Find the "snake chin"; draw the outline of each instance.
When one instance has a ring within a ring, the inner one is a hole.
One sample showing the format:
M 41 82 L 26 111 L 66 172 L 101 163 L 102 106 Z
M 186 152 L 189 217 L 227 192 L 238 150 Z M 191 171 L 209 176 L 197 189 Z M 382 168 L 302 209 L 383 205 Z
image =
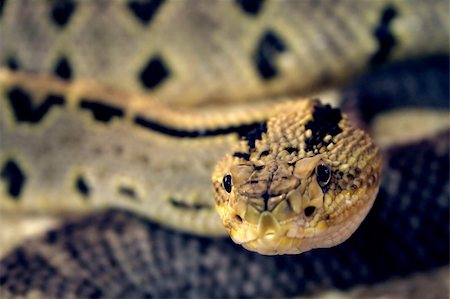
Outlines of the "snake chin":
M 267 162 L 265 169 L 271 169 L 270 182 L 264 179 L 257 180 L 254 171 L 249 176 L 247 166 L 242 164 L 230 168 L 230 177 L 234 178 L 235 187 L 231 189 L 226 204 L 216 206 L 223 222 L 233 241 L 251 251 L 266 255 L 291 254 L 299 254 L 315 248 L 325 248 L 335 246 L 347 240 L 359 226 L 372 206 L 378 190 L 378 182 L 367 185 L 362 185 L 359 189 L 352 192 L 345 190 L 337 191 L 337 187 L 322 186 L 320 178 L 324 174 L 316 170 L 332 163 L 319 155 L 313 157 L 300 159 L 292 167 L 277 160 L 277 166 L 272 167 Z M 324 181 L 336 182 L 337 178 L 333 176 Z M 284 190 L 275 194 L 266 190 Z M 336 169 L 330 168 L 330 173 L 338 173 Z
M 367 191 L 360 200 L 358 204 L 354 206 L 351 216 L 345 215 L 341 215 L 334 219 L 325 220 L 318 217 L 311 222 L 306 221 L 302 215 L 299 215 L 286 221 L 279 221 L 273 212 L 265 211 L 261 213 L 256 224 L 241 219 L 228 224 L 230 236 L 234 242 L 241 245 L 248 250 L 252 251 L 265 255 L 298 254 L 317 248 L 327 248 L 335 246 L 347 240 L 356 230 L 362 222 L 370 210 L 372 206 L 379 188 L 375 187 Z

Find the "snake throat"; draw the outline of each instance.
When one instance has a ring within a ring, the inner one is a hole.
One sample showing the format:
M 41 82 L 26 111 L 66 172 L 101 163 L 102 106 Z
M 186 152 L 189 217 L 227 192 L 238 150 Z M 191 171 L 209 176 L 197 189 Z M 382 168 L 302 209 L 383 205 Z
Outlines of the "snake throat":
M 380 180 L 381 164 L 380 152 L 372 140 L 366 133 L 351 126 L 346 116 L 338 109 L 322 104 L 317 100 L 291 101 L 281 106 L 268 121 L 263 130 L 258 130 L 243 138 L 230 155 L 226 155 L 217 165 L 213 174 L 216 208 L 226 229 L 233 241 L 252 251 L 267 255 L 280 254 L 296 254 L 317 248 L 334 246 L 348 239 L 361 223 L 369 211 L 377 194 Z

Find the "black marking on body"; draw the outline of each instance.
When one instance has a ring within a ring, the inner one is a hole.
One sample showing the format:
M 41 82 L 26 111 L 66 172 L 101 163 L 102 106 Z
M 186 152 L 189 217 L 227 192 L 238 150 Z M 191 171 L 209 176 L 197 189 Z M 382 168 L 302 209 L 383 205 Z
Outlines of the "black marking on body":
M 146 65 L 143 68 L 140 73 L 140 79 L 145 88 L 152 89 L 164 82 L 170 75 L 170 71 L 161 56 L 155 56 L 150 58 Z
M 83 99 L 80 103 L 79 107 L 82 109 L 86 109 L 91 111 L 93 114 L 94 118 L 98 121 L 103 122 L 107 122 L 111 121 L 112 118 L 117 117 L 123 117 L 124 113 L 122 109 L 113 106 L 107 105 L 100 103 L 97 101 L 93 100 Z
M 235 133 L 241 138 L 245 136 L 250 132 L 258 128 L 263 124 L 260 123 L 254 123 L 237 126 L 233 126 L 221 128 L 214 129 L 196 130 L 186 130 L 175 128 L 161 124 L 149 119 L 145 118 L 141 116 L 137 116 L 134 120 L 136 124 L 147 129 L 169 136 L 181 138 L 201 138 L 217 136 L 230 134 Z
M 137 194 L 134 188 L 127 186 L 120 186 L 118 190 L 119 193 L 133 200 L 137 200 L 139 199 Z
M 241 8 L 243 12 L 250 16 L 254 16 L 258 15 L 261 11 L 263 4 L 264 4 L 264 0 L 236 0 L 236 4 Z
M 45 99 L 41 105 L 37 106 L 33 106 L 32 102 L 31 97 L 27 92 L 22 89 L 18 87 L 13 87 L 8 93 L 8 98 L 17 122 L 21 122 L 36 123 L 40 122 L 43 118 L 50 110 L 53 106 L 57 105 L 62 106 L 66 103 L 63 97 L 59 95 L 50 95 Z
M 342 118 L 341 110 L 337 108 L 332 108 L 329 104 L 325 105 L 317 104 L 314 108 L 313 119 L 306 124 L 305 129 L 311 131 L 313 135 L 305 140 L 306 144 L 305 151 L 310 151 L 321 144 L 327 145 L 329 142 L 327 143 L 323 141 L 324 137 L 328 135 L 335 136 L 343 131 L 339 126 L 339 123 Z
M 62 28 L 66 26 L 68 23 L 76 8 L 76 4 L 72 1 L 68 0 L 62 0 L 60 1 L 52 1 L 53 3 L 50 16 L 52 21 L 58 26 Z
M 149 23 L 155 15 L 158 10 L 163 2 L 163 0 L 147 0 L 143 1 L 131 1 L 128 3 L 128 7 L 133 14 L 145 25 L 148 25 Z
M 84 197 L 86 198 L 89 197 L 91 190 L 90 186 L 89 185 L 83 176 L 79 175 L 81 176 L 78 176 L 75 182 L 75 186 L 77 191 Z
M 61 57 L 56 64 L 54 68 L 54 74 L 60 78 L 66 80 L 70 80 L 72 77 L 72 72 L 71 68 L 70 63 L 66 57 Z
M 15 70 L 19 69 L 20 65 L 18 61 L 15 57 L 11 56 L 6 59 L 6 66 L 11 70 Z
M 251 160 L 250 159 L 250 154 L 241 152 L 236 152 L 232 155 L 235 157 L 241 158 L 247 161 Z
M 20 165 L 14 160 L 9 158 L 4 164 L 0 173 L 0 177 L 7 182 L 8 186 L 8 192 L 12 198 L 18 200 L 23 188 L 26 181 L 26 177 L 20 168 Z
M 247 140 L 250 151 L 255 148 L 256 144 L 256 140 L 260 140 L 262 138 L 262 134 L 266 132 L 267 130 L 267 125 L 264 121 L 264 123 L 261 123 L 256 127 L 252 130 L 247 133 L 243 138 L 245 140 Z
M 370 64 L 374 66 L 379 65 L 385 62 L 388 58 L 397 42 L 396 41 L 395 37 L 392 33 L 390 27 L 392 21 L 398 14 L 396 9 L 392 6 L 387 6 L 383 11 L 380 20 L 379 25 L 374 29 L 373 33 L 378 43 L 378 48 L 376 52 L 372 56 L 370 59 Z
M 267 30 L 264 34 L 260 40 L 256 49 L 253 57 L 256 68 L 262 79 L 267 80 L 274 78 L 278 72 L 275 63 L 276 56 L 285 51 L 286 51 L 286 45 L 282 40 L 276 33 L 271 30 Z
M 178 199 L 172 198 L 171 197 L 169 201 L 175 208 L 181 209 L 192 210 L 196 210 L 209 209 L 211 208 L 209 205 L 200 203 L 188 203 L 184 201 Z
M 6 0 L 0 0 L 0 18 L 2 17 L 3 13 L 3 8 L 4 8 L 6 4 Z

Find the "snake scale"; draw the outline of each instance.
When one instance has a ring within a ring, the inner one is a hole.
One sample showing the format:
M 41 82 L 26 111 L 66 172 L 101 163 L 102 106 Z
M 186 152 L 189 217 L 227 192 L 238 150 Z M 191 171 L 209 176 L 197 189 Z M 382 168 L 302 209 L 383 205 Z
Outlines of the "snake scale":
M 222 235 L 224 231 L 213 208 L 210 176 L 215 163 L 243 136 L 242 144 L 251 144 L 249 133 L 261 130 L 275 111 L 294 95 L 311 95 L 325 87 L 340 87 L 351 78 L 353 83 L 339 95 L 350 122 L 369 130 L 381 112 L 405 106 L 427 106 L 448 111 L 448 17 L 446 1 L 341 1 L 331 5 L 325 1 L 234 1 L 202 2 L 150 1 L 85 2 L 79 1 L 8 1 L 2 4 L 0 22 L 2 32 L 0 84 L 1 98 L 1 155 L 2 195 L 0 199 L 2 215 L 21 215 L 25 218 L 44 213 L 69 217 L 61 226 L 5 254 L 0 263 L 1 296 L 74 297 L 162 297 L 181 296 L 208 297 L 289 296 L 337 287 L 345 289 L 358 284 L 373 284 L 400 275 L 429 270 L 448 264 L 448 133 L 445 129 L 420 141 L 415 140 L 383 148 L 384 168 L 380 191 L 372 211 L 349 241 L 330 249 L 319 249 L 296 256 L 265 257 L 248 252 L 226 240 L 206 237 Z M 385 66 L 387 62 L 408 57 L 423 57 Z M 247 170 L 240 168 L 230 170 L 235 180 Z M 80 213 L 94 213 L 81 219 L 73 215 Z M 239 159 L 247 160 L 244 151 L 238 151 Z M 365 71 L 370 74 L 355 81 Z

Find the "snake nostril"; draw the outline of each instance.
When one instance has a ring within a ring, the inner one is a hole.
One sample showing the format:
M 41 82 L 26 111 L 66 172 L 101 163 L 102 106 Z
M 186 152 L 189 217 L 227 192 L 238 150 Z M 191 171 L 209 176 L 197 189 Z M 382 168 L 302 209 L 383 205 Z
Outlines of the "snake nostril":
M 304 209 L 304 213 L 306 217 L 310 217 L 315 211 L 316 208 L 313 206 L 309 206 Z
M 235 219 L 239 222 L 243 222 L 243 220 L 241 216 L 236 214 L 235 217 Z

